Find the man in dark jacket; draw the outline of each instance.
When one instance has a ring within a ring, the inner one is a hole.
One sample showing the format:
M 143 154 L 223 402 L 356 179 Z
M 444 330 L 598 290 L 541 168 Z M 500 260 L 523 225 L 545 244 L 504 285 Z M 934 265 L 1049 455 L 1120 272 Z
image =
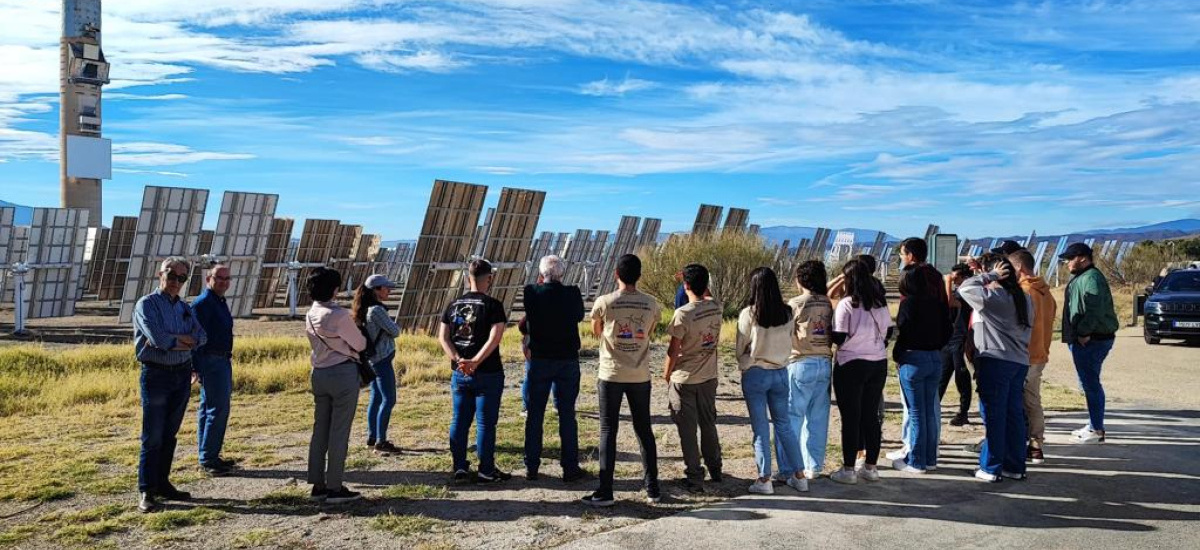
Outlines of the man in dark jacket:
M 1074 442 L 1085 444 L 1103 443 L 1105 439 L 1104 420 L 1105 396 L 1100 377 L 1102 364 L 1113 346 L 1119 324 L 1114 309 L 1112 296 L 1106 278 L 1094 265 L 1092 248 L 1083 243 L 1072 243 L 1059 257 L 1064 260 L 1073 277 L 1067 286 L 1063 309 L 1062 328 L 1062 338 L 1070 349 L 1082 389 L 1085 393 L 1089 415 L 1089 425 L 1073 432 Z
M 528 335 L 529 366 L 524 389 L 528 397 L 524 452 L 528 480 L 538 479 L 543 443 L 543 426 L 546 406 L 552 391 L 558 416 L 561 451 L 560 459 L 564 481 L 576 481 L 583 477 L 578 458 L 578 429 L 575 408 L 580 386 L 579 350 L 581 345 L 579 334 L 579 324 L 584 318 L 584 305 L 579 287 L 563 285 L 561 281 L 565 268 L 563 260 L 554 254 L 541 259 L 539 267 L 542 283 L 525 287 L 523 297 L 526 316 L 523 323 Z
M 206 344 L 193 350 L 193 368 L 201 385 L 200 400 L 197 410 L 198 422 L 197 432 L 199 465 L 210 475 L 219 476 L 230 473 L 235 464 L 221 457 L 229 417 L 233 382 L 231 359 L 234 339 L 233 330 L 233 320 L 225 295 L 231 285 L 231 270 L 225 265 L 216 265 L 209 270 L 206 280 L 206 288 L 192 304 L 196 317 L 208 336 Z

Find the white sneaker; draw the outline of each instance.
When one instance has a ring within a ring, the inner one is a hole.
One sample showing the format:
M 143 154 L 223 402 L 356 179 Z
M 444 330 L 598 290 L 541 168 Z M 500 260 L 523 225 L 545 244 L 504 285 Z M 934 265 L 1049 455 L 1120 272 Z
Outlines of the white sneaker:
M 835 482 L 843 484 L 857 484 L 858 478 L 856 471 L 842 468 L 830 475 L 830 479 Z
M 908 456 L 908 451 L 902 449 L 886 453 L 885 457 L 890 460 L 904 459 Z
M 818 478 L 821 474 L 820 472 L 816 472 L 812 470 L 803 470 L 803 477 L 807 480 L 814 480 Z
M 876 468 L 868 468 L 864 467 L 864 468 L 856 472 L 857 476 L 868 482 L 876 482 L 880 480 L 880 476 Z
M 856 458 L 855 465 L 855 470 L 861 469 L 865 466 L 866 462 L 866 457 L 861 455 Z
M 996 483 L 1001 481 L 1001 477 L 996 475 L 990 474 L 982 470 L 976 470 L 974 476 L 976 478 L 988 482 L 992 483 Z
M 1075 437 L 1080 437 L 1086 434 L 1094 432 L 1089 424 L 1071 432 L 1071 435 Z
M 789 478 L 792 477 L 791 474 L 786 474 L 782 472 L 777 472 L 772 478 L 773 481 L 781 483 L 786 483 Z
M 806 479 L 802 478 L 797 478 L 793 476 L 788 479 L 786 483 L 788 486 L 794 489 L 799 492 L 808 492 L 809 490 L 808 483 Z
M 1023 473 L 1014 473 L 1002 470 L 1000 475 L 1005 478 L 1014 480 L 1023 481 L 1027 479 L 1027 474 Z
M 903 473 L 912 474 L 925 474 L 926 470 L 919 469 L 908 464 L 904 460 L 898 459 L 893 461 L 893 468 Z
M 774 494 L 773 484 L 770 479 L 764 482 L 756 480 L 749 488 L 749 493 L 760 494 L 768 494 L 766 495 Z
M 1105 436 L 1095 432 L 1088 432 L 1075 437 L 1072 442 L 1076 444 L 1099 444 L 1105 442 Z

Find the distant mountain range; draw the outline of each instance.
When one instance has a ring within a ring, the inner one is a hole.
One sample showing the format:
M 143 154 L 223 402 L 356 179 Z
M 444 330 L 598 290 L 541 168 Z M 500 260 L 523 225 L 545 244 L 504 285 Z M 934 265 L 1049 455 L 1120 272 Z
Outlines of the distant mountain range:
M 1183 219 L 1174 221 L 1158 223 L 1139 227 L 1110 229 L 1097 229 L 1086 232 L 1092 234 L 1135 234 L 1158 233 L 1163 234 L 1178 233 L 1181 235 L 1188 235 L 1200 233 L 1200 219 Z

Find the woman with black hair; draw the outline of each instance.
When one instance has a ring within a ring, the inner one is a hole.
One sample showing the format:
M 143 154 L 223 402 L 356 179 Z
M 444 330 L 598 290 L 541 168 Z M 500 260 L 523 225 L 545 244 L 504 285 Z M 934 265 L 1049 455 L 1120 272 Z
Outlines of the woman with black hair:
M 370 395 L 367 411 L 367 447 L 379 454 L 388 455 L 400 453 L 400 449 L 388 440 L 388 430 L 392 412 L 397 400 L 397 385 L 393 362 L 395 358 L 395 339 L 401 330 L 391 318 L 383 301 L 388 298 L 395 285 L 383 274 L 374 274 L 367 278 L 363 285 L 356 290 L 352 307 L 352 313 L 356 324 L 363 333 L 367 342 L 367 350 L 371 352 L 370 365 L 376 376 L 370 385 Z
M 1004 477 L 1020 480 L 1026 479 L 1026 427 L 1023 404 L 1023 388 L 1029 365 L 1028 347 L 1032 330 L 1033 303 L 1020 287 L 1011 263 L 1004 257 L 992 256 L 983 263 L 984 273 L 966 280 L 959 288 L 959 295 L 974 310 L 973 339 L 976 355 L 974 360 L 980 403 L 980 413 L 984 421 L 986 434 L 975 476 L 983 481 L 1000 482 Z
M 312 485 L 311 499 L 318 502 L 339 503 L 352 501 L 361 497 L 360 493 L 352 491 L 342 484 L 351 428 L 357 406 L 359 392 L 358 355 L 365 347 L 365 339 L 355 324 L 350 311 L 340 306 L 335 300 L 336 291 L 342 284 L 341 275 L 336 270 L 319 267 L 313 270 L 305 283 L 313 302 L 306 316 L 306 332 L 312 348 L 311 363 L 311 382 L 315 405 L 314 426 L 309 448 L 308 465 L 308 480 Z
M 951 329 L 948 309 L 940 275 L 933 278 L 921 271 L 935 269 L 927 263 L 902 272 L 899 289 L 902 296 L 896 321 L 898 333 L 893 355 L 896 362 L 906 410 L 907 431 L 911 447 L 905 456 L 894 460 L 893 467 L 905 473 L 922 473 L 937 468 L 937 454 L 940 435 L 940 407 L 938 390 L 942 369 L 940 351 L 949 340 Z
M 739 367 L 742 373 L 742 387 L 748 410 L 753 433 L 753 445 L 758 473 L 756 481 L 749 488 L 750 493 L 773 494 L 771 463 L 771 426 L 782 453 L 777 459 L 781 466 L 786 465 L 794 471 L 781 473 L 787 475 L 786 484 L 801 493 L 808 490 L 807 480 L 803 477 L 803 459 L 796 434 L 791 424 L 788 400 L 789 392 L 789 380 L 786 368 L 792 351 L 792 310 L 783 300 L 776 274 L 770 268 L 760 267 L 752 272 L 750 278 L 750 295 L 738 318 L 735 350 Z
M 886 348 L 892 325 L 883 290 L 875 281 L 867 265 L 857 260 L 852 260 L 843 266 L 844 286 L 847 297 L 839 302 L 834 313 L 833 341 L 838 345 L 837 364 L 833 376 L 833 384 L 842 421 L 843 468 L 831 475 L 832 481 L 854 485 L 860 477 L 868 481 L 879 481 L 879 475 L 876 469 L 882 437 L 881 424 L 877 414 L 886 378 L 887 362 Z M 862 469 L 855 472 L 855 456 L 860 444 L 865 447 L 866 455 Z

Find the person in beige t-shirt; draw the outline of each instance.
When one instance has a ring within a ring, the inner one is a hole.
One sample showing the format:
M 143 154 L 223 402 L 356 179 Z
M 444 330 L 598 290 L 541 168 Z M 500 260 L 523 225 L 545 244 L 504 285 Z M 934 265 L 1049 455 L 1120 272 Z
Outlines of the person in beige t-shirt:
M 650 414 L 651 387 L 649 365 L 650 340 L 660 316 L 661 306 L 653 297 L 638 291 L 637 283 L 641 276 L 641 261 L 636 255 L 628 254 L 618 258 L 616 272 L 618 291 L 596 299 L 591 316 L 593 332 L 600 340 L 600 359 L 597 388 L 600 418 L 599 467 L 599 486 L 594 492 L 583 497 L 582 503 L 593 506 L 611 506 L 616 503 L 613 498 L 613 482 L 621 404 L 623 399 L 628 398 L 631 420 L 641 448 L 647 499 L 652 504 L 661 500 L 657 469 L 657 452 Z
M 709 273 L 703 265 L 690 264 L 682 272 L 688 303 L 677 309 L 667 330 L 671 337 L 667 355 L 664 377 L 668 384 L 669 410 L 678 429 L 685 468 L 684 486 L 692 493 L 702 493 L 705 470 L 701 465 L 701 454 L 715 482 L 722 479 L 721 449 L 716 424 L 716 391 L 718 383 L 718 364 L 717 349 L 722 323 L 722 307 L 714 300 L 704 298 L 709 282 Z M 697 429 L 701 435 L 697 442 Z

